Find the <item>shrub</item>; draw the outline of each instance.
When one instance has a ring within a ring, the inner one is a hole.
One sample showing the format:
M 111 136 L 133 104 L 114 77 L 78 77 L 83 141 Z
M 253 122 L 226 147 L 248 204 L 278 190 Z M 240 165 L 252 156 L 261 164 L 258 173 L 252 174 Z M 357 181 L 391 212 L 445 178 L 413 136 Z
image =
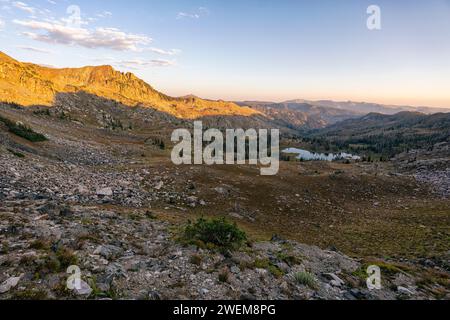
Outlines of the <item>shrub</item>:
M 25 156 L 25 155 L 21 153 L 8 148 L 7 151 L 11 153 L 17 157 L 20 158 L 24 158 Z
M 8 119 L 4 118 L 0 116 L 0 121 L 4 123 L 10 132 L 18 136 L 28 140 L 32 142 L 36 142 L 47 141 L 47 138 L 43 135 L 34 131 L 29 127 L 23 124 L 19 123 L 15 123 L 12 121 Z
M 294 274 L 294 279 L 296 283 L 307 286 L 314 289 L 315 287 L 316 289 L 316 280 L 313 274 L 312 274 L 308 272 L 298 272 Z
M 51 246 L 50 242 L 45 240 L 39 239 L 37 239 L 30 244 L 30 248 L 32 249 L 39 250 L 49 250 Z
M 230 273 L 228 269 L 226 268 L 224 268 L 224 269 L 220 271 L 218 277 L 219 281 L 223 283 L 227 283 L 228 282 L 230 277 Z
M 77 263 L 77 258 L 73 251 L 67 248 L 61 247 L 57 250 L 56 255 L 57 258 L 60 263 L 62 270 L 64 270 L 68 267 L 72 265 L 76 265 Z
M 184 229 L 184 241 L 190 244 L 196 244 L 200 242 L 206 244 L 206 247 L 210 249 L 216 248 L 223 249 L 236 249 L 241 246 L 243 242 L 247 240 L 246 234 L 237 227 L 237 225 L 229 222 L 224 218 L 208 220 L 209 219 L 199 218 L 195 223 L 189 222 L 187 226 Z
M 202 261 L 203 260 L 201 256 L 197 254 L 193 254 L 190 258 L 190 263 L 198 266 L 201 265 Z

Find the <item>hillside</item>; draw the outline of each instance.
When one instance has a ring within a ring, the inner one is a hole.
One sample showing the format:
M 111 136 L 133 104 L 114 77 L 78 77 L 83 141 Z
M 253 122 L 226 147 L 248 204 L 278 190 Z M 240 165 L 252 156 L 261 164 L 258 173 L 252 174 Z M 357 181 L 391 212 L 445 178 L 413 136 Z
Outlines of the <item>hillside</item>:
M 403 112 L 393 115 L 385 115 L 372 113 L 357 119 L 351 119 L 335 124 L 323 129 L 312 131 L 309 135 L 310 142 L 317 147 L 324 146 L 337 148 L 367 154 L 374 153 L 391 157 L 396 154 L 412 149 L 430 148 L 437 143 L 448 141 L 450 136 L 450 113 L 439 113 L 428 115 L 416 112 Z
M 286 102 L 280 103 L 244 101 L 237 103 L 242 106 L 249 106 L 265 114 L 269 118 L 279 125 L 288 127 L 294 129 L 313 129 L 322 128 L 334 123 L 359 116 L 360 114 L 350 111 L 326 107 L 315 106 L 308 103 Z
M 128 107 L 117 102 L 80 92 L 59 94 L 56 107 L 49 108 L 26 108 L 0 104 L 0 120 L 0 285 L 12 277 L 19 280 L 16 287 L 7 287 L 0 299 L 262 299 L 435 299 L 448 297 L 448 248 L 449 202 L 431 189 L 430 182 L 407 173 L 399 175 L 390 163 L 281 162 L 279 175 L 260 177 L 258 167 L 245 165 L 177 166 L 171 162 L 170 125 L 186 126 L 188 122 L 150 108 Z M 247 234 L 249 240 L 242 248 L 223 254 L 206 245 L 184 245 L 178 241 L 182 229 L 199 217 L 213 218 L 226 217 Z M 66 266 L 74 261 L 83 267 L 85 286 L 83 291 L 73 293 L 59 286 L 67 280 Z M 368 264 L 376 264 L 390 272 L 383 275 L 384 289 L 368 291 L 363 277 Z M 18 121 L 48 139 L 32 142 L 9 126 Z M 297 282 L 295 275 L 306 271 L 316 284 L 310 287 Z
M 129 106 L 140 105 L 153 108 L 180 118 L 192 119 L 204 116 L 225 115 L 250 116 L 260 113 L 252 109 L 245 107 L 241 107 L 231 102 L 206 100 L 191 96 L 180 98 L 172 98 L 154 89 L 148 84 L 131 73 L 123 73 L 115 70 L 110 66 L 90 66 L 79 68 L 54 69 L 33 64 L 20 62 L 0 52 L 0 96 L 2 101 L 11 102 L 26 106 L 37 105 L 52 106 L 57 93 L 70 93 L 83 91 L 108 99 L 112 99 Z

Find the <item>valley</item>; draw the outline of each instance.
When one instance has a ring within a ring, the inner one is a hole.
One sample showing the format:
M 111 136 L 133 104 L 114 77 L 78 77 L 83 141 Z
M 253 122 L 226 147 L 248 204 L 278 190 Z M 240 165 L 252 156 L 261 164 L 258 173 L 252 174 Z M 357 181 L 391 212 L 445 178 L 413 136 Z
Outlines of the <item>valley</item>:
M 449 114 L 441 113 L 428 115 L 412 111 L 391 115 L 367 114 L 295 102 L 279 105 L 210 101 L 195 97 L 171 98 L 159 93 L 133 75 L 122 75 L 108 66 L 66 71 L 43 69 L 2 57 L 0 87 L 4 101 L 0 108 L 0 298 L 5 299 L 313 299 L 449 299 L 449 267 L 450 203 L 448 199 L 449 150 L 448 145 Z M 261 177 L 259 165 L 174 165 L 170 158 L 172 148 L 171 133 L 178 128 L 193 129 L 193 119 L 202 120 L 205 128 L 279 128 L 281 135 L 281 148 L 296 147 L 319 152 L 350 152 L 362 157 L 353 161 L 303 161 L 292 159 L 281 161 L 278 175 Z M 225 217 L 246 233 L 246 243 L 238 250 L 217 251 L 203 243 L 184 243 L 180 239 L 183 227 L 201 217 L 215 219 Z M 365 280 L 367 265 L 379 265 L 383 273 L 383 290 L 368 291 Z M 76 264 L 83 273 L 83 287 L 73 293 L 65 288 L 66 267 Z

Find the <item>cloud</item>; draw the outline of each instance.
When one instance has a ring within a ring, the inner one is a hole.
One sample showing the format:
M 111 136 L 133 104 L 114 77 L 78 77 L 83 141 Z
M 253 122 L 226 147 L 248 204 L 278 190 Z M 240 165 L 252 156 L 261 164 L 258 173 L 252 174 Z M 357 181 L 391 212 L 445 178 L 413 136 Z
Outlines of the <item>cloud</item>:
M 209 11 L 207 8 L 203 7 L 199 7 L 195 12 L 178 12 L 177 17 L 177 19 L 189 18 L 192 19 L 198 19 L 204 16 L 205 16 L 209 15 Z
M 97 17 L 102 18 L 107 18 L 112 17 L 113 14 L 111 12 L 107 11 L 103 11 L 103 12 L 96 15 Z
M 18 1 L 16 1 L 11 4 L 16 8 L 31 14 L 35 14 L 36 10 L 36 8 L 32 7 L 25 3 Z
M 17 46 L 17 48 L 24 50 L 31 51 L 39 53 L 43 53 L 48 54 L 54 53 L 53 51 L 45 49 L 29 46 Z
M 127 60 L 117 61 L 112 64 L 114 64 L 118 66 L 130 68 L 134 69 L 138 69 L 141 67 L 165 67 L 174 66 L 176 63 L 173 61 L 162 59 L 153 59 L 149 60 L 135 59 L 130 59 L 132 60 Z
M 171 60 L 159 59 L 144 59 L 140 58 L 128 59 L 118 59 L 111 57 L 105 57 L 101 58 L 95 58 L 90 60 L 97 62 L 95 63 L 109 64 L 119 68 L 138 70 L 145 68 L 154 67 L 168 67 L 175 66 L 176 62 Z
M 151 38 L 145 35 L 139 35 L 124 32 L 116 28 L 111 28 L 99 27 L 92 30 L 81 27 L 73 27 L 67 26 L 58 21 L 48 22 L 33 20 L 23 21 L 25 20 L 13 20 L 14 23 L 30 30 L 22 33 L 24 35 L 34 40 L 49 43 L 72 45 L 76 45 L 91 49 L 100 48 L 104 48 L 121 51 L 142 51 L 140 45 L 147 45 L 152 42 Z
M 3 30 L 4 26 L 5 26 L 5 22 L 1 19 L 0 20 L 0 31 Z
M 47 0 L 47 2 L 53 5 L 56 5 L 56 2 L 52 0 Z
M 159 54 L 164 55 L 172 56 L 177 55 L 181 53 L 181 50 L 177 49 L 163 50 L 165 49 L 156 48 L 152 47 L 152 48 L 145 49 L 148 51 Z
M 200 15 L 199 15 L 195 13 L 189 13 L 183 12 L 179 12 L 177 16 L 177 19 L 188 18 L 196 19 L 200 18 Z

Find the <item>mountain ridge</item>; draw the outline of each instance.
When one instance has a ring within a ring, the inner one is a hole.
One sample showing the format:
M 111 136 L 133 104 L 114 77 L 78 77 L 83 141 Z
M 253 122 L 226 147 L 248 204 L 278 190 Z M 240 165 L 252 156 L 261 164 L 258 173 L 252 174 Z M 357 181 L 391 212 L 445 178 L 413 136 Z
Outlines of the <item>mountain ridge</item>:
M 205 116 L 226 115 L 250 116 L 259 114 L 259 112 L 248 107 L 242 107 L 232 102 L 207 100 L 196 97 L 174 98 L 158 91 L 150 85 L 130 72 L 124 73 L 117 71 L 111 66 L 107 65 L 97 66 L 87 66 L 79 68 L 52 68 L 29 63 L 20 62 L 0 51 L 0 91 L 3 101 L 15 103 L 26 106 L 39 105 L 52 106 L 57 93 L 70 93 L 83 91 L 105 98 L 112 99 L 129 106 L 139 105 L 165 112 L 180 118 L 193 119 Z
M 392 115 L 403 111 L 418 112 L 429 114 L 446 112 L 450 112 L 450 108 L 442 108 L 422 106 L 418 107 L 397 105 L 391 105 L 368 102 L 345 101 L 323 100 L 317 100 L 317 101 L 302 99 L 293 99 L 280 102 L 256 101 L 248 101 L 236 102 L 240 105 L 258 106 L 279 105 L 292 105 L 296 104 L 301 105 L 307 104 L 312 106 L 324 108 L 330 108 L 336 110 L 344 110 L 363 115 L 370 113 L 378 113 Z

